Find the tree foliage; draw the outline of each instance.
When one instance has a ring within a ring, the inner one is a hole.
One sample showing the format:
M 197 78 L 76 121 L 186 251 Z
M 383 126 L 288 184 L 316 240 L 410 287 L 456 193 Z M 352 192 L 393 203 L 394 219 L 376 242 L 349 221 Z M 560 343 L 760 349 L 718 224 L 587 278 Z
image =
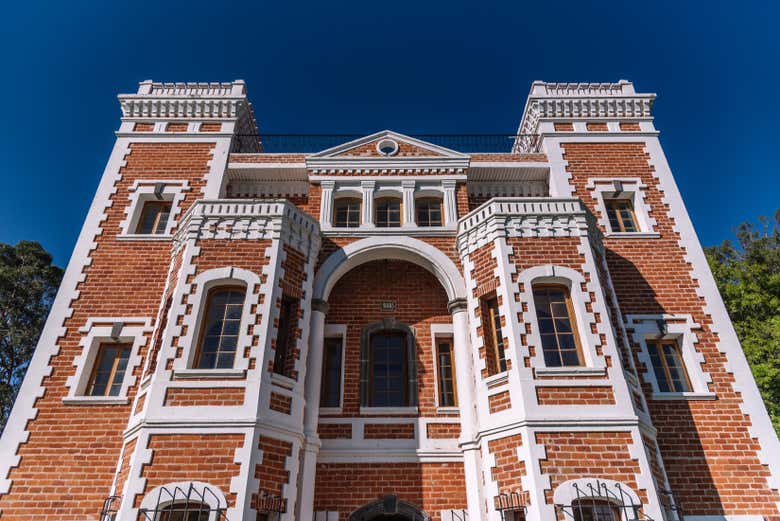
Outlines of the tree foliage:
M 37 242 L 20 241 L 16 246 L 0 243 L 0 432 L 4 428 L 14 400 L 18 391 L 41 332 L 62 276 L 62 269 L 52 265 L 52 257 Z
M 780 434 L 780 208 L 772 219 L 762 216 L 756 224 L 745 222 L 736 229 L 737 245 L 725 240 L 720 246 L 707 248 L 706 254 L 716 282 L 732 320 L 776 431 Z

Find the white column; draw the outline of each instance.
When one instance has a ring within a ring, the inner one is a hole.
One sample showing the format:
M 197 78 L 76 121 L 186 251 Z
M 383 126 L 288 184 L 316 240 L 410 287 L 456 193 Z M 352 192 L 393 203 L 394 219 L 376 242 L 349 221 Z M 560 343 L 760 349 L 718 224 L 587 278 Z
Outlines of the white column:
M 403 180 L 401 184 L 402 188 L 403 200 L 402 198 L 404 218 L 402 225 L 406 227 L 416 227 L 415 205 L 414 192 L 416 185 L 415 180 Z
M 463 453 L 465 482 L 467 494 L 468 521 L 482 521 L 482 499 L 483 495 L 481 473 L 481 456 L 476 437 L 478 429 L 478 420 L 476 412 L 475 386 L 467 310 L 467 300 L 462 298 L 449 301 L 448 308 L 452 316 L 453 330 L 453 347 L 455 363 L 455 371 L 461 426 L 461 434 L 459 440 L 459 444 Z
M 456 180 L 442 180 L 442 187 L 444 191 L 443 205 L 444 217 L 444 226 L 454 226 L 457 222 L 458 218 L 457 211 L 457 205 L 455 192 L 457 183 Z
M 315 298 L 312 302 L 312 311 L 304 391 L 305 395 L 303 460 L 301 468 L 300 488 L 298 495 L 300 508 L 298 510 L 300 517 L 299 521 L 313 521 L 313 505 L 315 488 L 317 455 L 321 444 L 317 433 L 318 425 L 322 370 L 325 321 L 328 306 L 326 302 Z
M 361 183 L 362 197 L 362 217 L 361 226 L 368 227 L 374 227 L 374 195 L 375 181 L 362 181 Z
M 329 227 L 332 225 L 333 203 L 333 190 L 335 185 L 335 181 L 321 181 L 321 203 L 320 222 L 322 227 Z

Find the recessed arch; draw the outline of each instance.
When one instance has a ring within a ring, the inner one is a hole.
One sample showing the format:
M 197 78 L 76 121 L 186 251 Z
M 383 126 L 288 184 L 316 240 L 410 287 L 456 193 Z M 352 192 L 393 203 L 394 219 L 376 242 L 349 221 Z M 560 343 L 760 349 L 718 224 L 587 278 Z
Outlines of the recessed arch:
M 353 268 L 370 261 L 388 259 L 407 261 L 427 269 L 437 278 L 444 288 L 449 300 L 466 298 L 465 285 L 460 271 L 453 261 L 437 248 L 423 241 L 403 236 L 385 236 L 362 239 L 352 243 L 332 253 L 320 267 L 314 281 L 314 299 L 327 300 L 331 291 L 340 278 Z
M 430 521 L 430 517 L 425 511 L 413 504 L 404 501 L 400 501 L 396 495 L 386 495 L 381 499 L 367 504 L 357 509 L 349 515 L 348 521 L 395 520 L 424 521 Z

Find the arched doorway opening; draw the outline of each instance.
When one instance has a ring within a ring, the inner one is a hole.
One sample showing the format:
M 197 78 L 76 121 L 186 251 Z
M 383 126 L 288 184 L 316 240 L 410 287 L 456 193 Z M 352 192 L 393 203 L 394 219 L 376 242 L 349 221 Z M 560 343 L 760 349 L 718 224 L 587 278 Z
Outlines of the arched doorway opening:
M 399 500 L 396 495 L 386 495 L 381 499 L 367 504 L 356 510 L 348 517 L 348 521 L 430 521 L 430 516 L 423 510 L 414 504 L 404 501 Z

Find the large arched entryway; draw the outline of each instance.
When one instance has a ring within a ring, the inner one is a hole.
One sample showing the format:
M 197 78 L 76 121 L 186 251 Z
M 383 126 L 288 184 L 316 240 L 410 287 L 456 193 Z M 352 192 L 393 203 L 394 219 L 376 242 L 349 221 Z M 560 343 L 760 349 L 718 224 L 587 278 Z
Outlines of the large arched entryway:
M 393 495 L 386 495 L 381 499 L 367 504 L 356 510 L 348 517 L 348 521 L 430 521 L 430 517 L 422 509 L 411 503 L 399 500 L 397 496 Z

